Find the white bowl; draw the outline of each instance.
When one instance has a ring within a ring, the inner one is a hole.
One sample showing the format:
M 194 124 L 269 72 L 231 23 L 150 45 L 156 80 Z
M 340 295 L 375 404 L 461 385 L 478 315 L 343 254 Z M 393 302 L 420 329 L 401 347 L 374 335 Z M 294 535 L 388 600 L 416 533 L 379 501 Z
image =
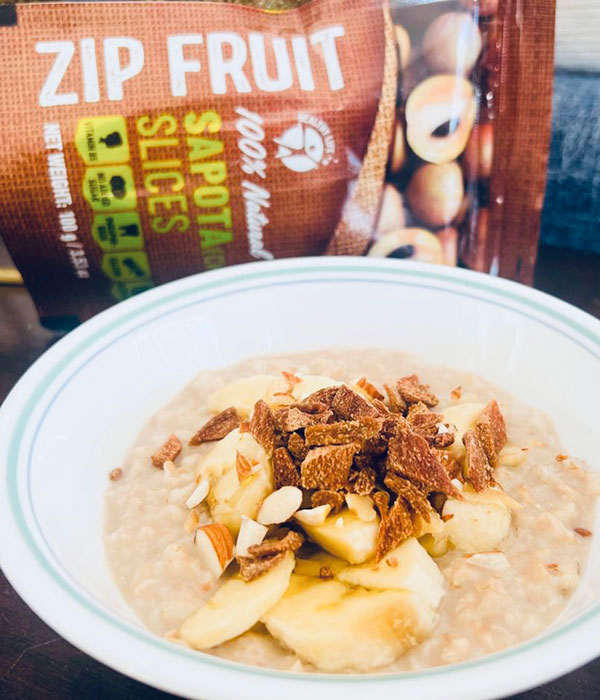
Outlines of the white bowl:
M 162 689 L 194 698 L 320 698 L 357 700 L 373 693 L 393 693 L 394 697 L 468 700 L 504 696 L 559 676 L 600 654 L 600 538 L 595 537 L 585 576 L 565 614 L 545 634 L 513 648 L 478 660 L 416 673 L 357 676 L 303 675 L 244 666 L 173 645 L 147 632 L 124 603 L 109 573 L 102 542 L 102 511 L 108 471 L 118 464 L 143 424 L 200 370 L 225 366 L 252 355 L 330 348 L 388 347 L 416 353 L 425 360 L 475 371 L 554 416 L 564 448 L 600 468 L 597 444 L 597 394 L 600 387 L 600 322 L 567 304 L 523 286 L 462 270 L 384 260 L 352 258 L 312 258 L 246 265 L 191 277 L 155 289 L 107 310 L 68 335 L 45 353 L 19 381 L 0 411 L 0 463 L 4 472 L 0 501 L 0 564 L 14 587 L 40 617 L 73 644 L 113 668 Z

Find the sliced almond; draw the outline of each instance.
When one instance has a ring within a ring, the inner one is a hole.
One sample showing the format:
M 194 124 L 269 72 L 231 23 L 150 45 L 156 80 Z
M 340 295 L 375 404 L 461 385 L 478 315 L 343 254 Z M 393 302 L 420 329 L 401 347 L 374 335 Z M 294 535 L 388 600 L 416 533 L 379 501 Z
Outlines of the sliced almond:
M 464 487 L 463 486 L 462 482 L 458 479 L 455 478 L 451 480 L 451 484 L 459 491 L 462 491 Z
M 296 512 L 295 517 L 301 524 L 321 526 L 325 521 L 331 510 L 331 507 L 328 503 L 314 508 L 300 510 Z
M 244 481 L 250 476 L 258 471 L 262 468 L 259 462 L 253 459 L 249 459 L 238 451 L 236 451 L 236 468 L 239 484 Z
M 202 503 L 207 496 L 209 491 L 209 482 L 205 480 L 201 480 L 186 501 L 185 504 L 188 508 L 192 509 L 196 507 L 201 503 Z
M 244 557 L 248 556 L 248 547 L 262 543 L 268 530 L 267 527 L 251 519 L 246 516 L 242 516 L 240 528 L 236 544 L 235 551 L 236 557 Z
M 367 522 L 373 521 L 377 516 L 374 508 L 374 504 L 371 498 L 367 496 L 354 494 L 346 494 L 345 499 L 349 509 L 355 513 L 360 520 Z
M 166 460 L 165 462 L 164 460 L 162 467 L 165 472 L 173 474 L 177 469 L 176 465 L 175 464 L 172 460 Z
M 299 488 L 292 486 L 284 486 L 267 496 L 262 504 L 257 517 L 257 521 L 264 525 L 278 524 L 288 521 L 300 507 L 302 500 L 302 492 Z
M 314 508 L 300 510 L 295 513 L 295 518 L 302 524 L 319 526 L 324 523 L 331 510 L 331 506 L 328 503 Z
M 219 523 L 214 523 L 203 526 L 196 531 L 194 541 L 203 562 L 211 573 L 218 578 L 232 560 L 234 555 L 234 545 L 233 540 L 229 531 L 225 526 Z

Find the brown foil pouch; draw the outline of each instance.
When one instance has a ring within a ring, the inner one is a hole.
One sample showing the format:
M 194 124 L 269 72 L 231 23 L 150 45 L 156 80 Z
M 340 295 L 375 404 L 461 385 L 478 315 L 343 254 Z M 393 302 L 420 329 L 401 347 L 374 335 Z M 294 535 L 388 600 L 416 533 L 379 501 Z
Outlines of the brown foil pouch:
M 258 1 L 254 3 L 194 2 L 21 3 L 0 5 L 0 111 L 4 132 L 0 144 L 0 230 L 47 326 L 68 326 L 145 289 L 185 275 L 247 261 L 322 254 L 372 255 L 466 266 L 531 283 L 536 251 L 550 126 L 554 9 L 550 0 L 456 0 L 442 2 L 366 0 Z

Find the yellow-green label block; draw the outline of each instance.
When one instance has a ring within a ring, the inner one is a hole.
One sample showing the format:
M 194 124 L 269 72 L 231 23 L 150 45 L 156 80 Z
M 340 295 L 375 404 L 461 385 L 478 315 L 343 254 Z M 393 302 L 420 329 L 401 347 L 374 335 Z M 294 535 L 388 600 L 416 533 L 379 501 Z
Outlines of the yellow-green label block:
M 105 275 L 110 279 L 119 282 L 144 282 L 150 280 L 151 276 L 151 271 L 147 256 L 144 252 L 131 252 L 129 253 L 116 253 L 103 256 L 102 269 Z
M 126 124 L 125 119 L 120 116 L 102 116 L 81 119 L 78 123 L 75 136 L 75 145 L 80 156 L 86 165 L 114 164 L 127 163 L 130 158 Z
M 86 169 L 83 186 L 83 194 L 94 211 L 108 211 L 112 210 L 123 211 L 135 209 L 137 202 L 136 189 L 132 169 L 128 166 L 108 166 Z
M 92 229 L 92 235 L 94 239 L 105 252 L 136 250 L 141 250 L 144 246 L 144 240 L 139 215 L 135 212 L 114 213 L 116 214 L 95 215 Z

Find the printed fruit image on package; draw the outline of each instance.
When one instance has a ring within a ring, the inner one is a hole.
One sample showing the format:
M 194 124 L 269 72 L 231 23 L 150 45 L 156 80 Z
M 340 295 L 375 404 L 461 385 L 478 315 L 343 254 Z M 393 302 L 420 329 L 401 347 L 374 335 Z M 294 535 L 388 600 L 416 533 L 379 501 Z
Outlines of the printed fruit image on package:
M 242 262 L 295 256 L 340 254 L 384 256 L 471 267 L 529 281 L 533 270 L 549 123 L 553 9 L 539 1 L 529 3 L 518 40 L 510 31 L 514 13 L 511 2 L 429 2 L 370 0 L 313 0 L 309 2 L 266 2 L 251 3 L 203 2 L 20 3 L 0 6 L 0 110 L 4 132 L 0 145 L 0 231 L 47 325 L 84 319 L 117 301 L 178 277 Z M 517 107 L 531 97 L 526 117 Z M 504 49 L 516 41 L 508 58 Z

